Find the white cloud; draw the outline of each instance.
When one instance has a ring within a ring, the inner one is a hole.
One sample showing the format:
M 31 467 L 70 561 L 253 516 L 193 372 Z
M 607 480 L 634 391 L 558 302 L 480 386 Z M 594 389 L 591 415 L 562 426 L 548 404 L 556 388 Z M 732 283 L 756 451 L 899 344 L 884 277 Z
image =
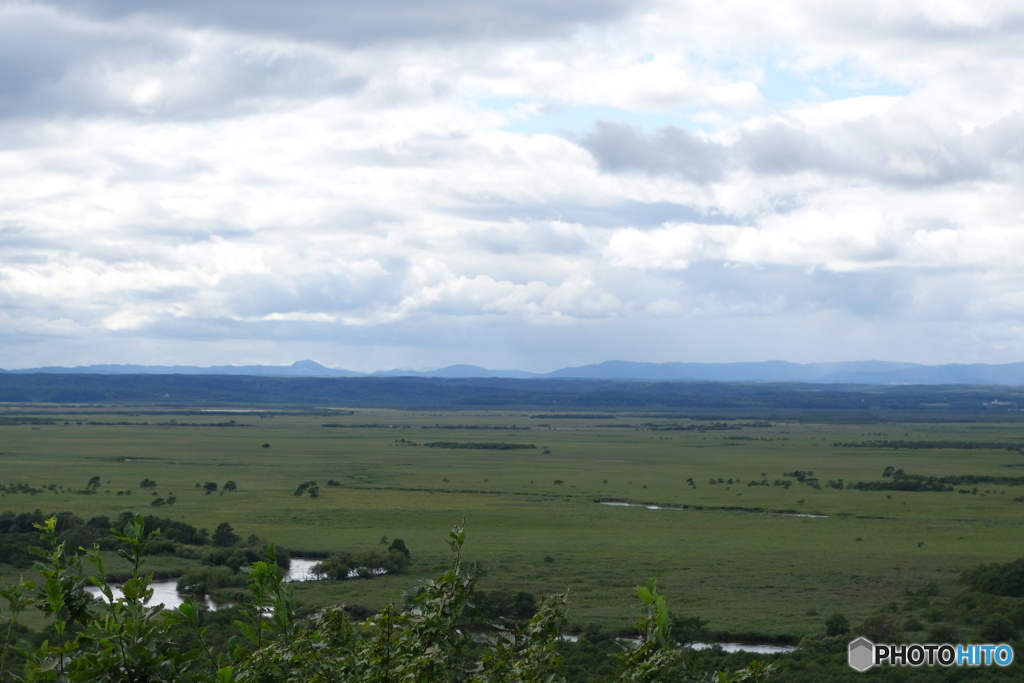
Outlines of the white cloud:
M 714 257 L 709 255 L 705 255 L 701 227 L 690 225 L 678 225 L 647 232 L 643 232 L 634 228 L 625 228 L 612 234 L 607 247 L 605 257 L 611 265 L 635 268 L 670 269 L 686 269 L 693 260 Z
M 887 357 L 889 350 L 935 345 L 920 358 L 977 360 L 979 345 L 990 344 L 990 360 L 1013 360 L 1022 290 L 1014 255 L 1023 247 L 1021 182 L 1024 178 L 1024 62 L 1019 49 L 1024 16 L 1016 3 L 827 3 L 799 0 L 776 3 L 518 3 L 450 3 L 443 22 L 414 2 L 377 6 L 304 1 L 284 9 L 271 3 L 146 5 L 104 0 L 76 7 L 53 3 L 0 2 L 0 58 L 17 66 L 0 75 L 0 329 L 23 365 L 117 360 L 125 352 L 161 355 L 136 361 L 224 362 L 231 353 L 280 362 L 336 347 L 386 365 L 487 362 L 485 348 L 507 365 L 534 367 L 541 351 L 577 365 L 580 352 L 643 360 L 821 358 L 816 344 L 853 357 Z M 698 323 L 711 339 L 679 347 L 653 338 L 655 332 L 678 337 Z M 554 112 L 569 112 L 584 133 L 560 132 Z M 744 318 L 768 317 L 753 335 L 740 332 Z M 325 21 L 345 10 L 349 23 Z M 835 339 L 838 320 L 850 337 Z

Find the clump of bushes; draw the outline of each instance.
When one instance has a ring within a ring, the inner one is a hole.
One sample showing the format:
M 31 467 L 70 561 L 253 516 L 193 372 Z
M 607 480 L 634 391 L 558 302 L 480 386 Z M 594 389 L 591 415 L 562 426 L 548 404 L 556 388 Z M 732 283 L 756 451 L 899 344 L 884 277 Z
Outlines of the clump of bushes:
M 334 554 L 311 568 L 311 572 L 316 576 L 333 580 L 345 580 L 353 578 L 369 578 L 375 575 L 400 573 L 407 568 L 411 560 L 410 553 L 402 539 L 395 539 L 384 553 L 374 550 L 354 552 L 341 551 Z

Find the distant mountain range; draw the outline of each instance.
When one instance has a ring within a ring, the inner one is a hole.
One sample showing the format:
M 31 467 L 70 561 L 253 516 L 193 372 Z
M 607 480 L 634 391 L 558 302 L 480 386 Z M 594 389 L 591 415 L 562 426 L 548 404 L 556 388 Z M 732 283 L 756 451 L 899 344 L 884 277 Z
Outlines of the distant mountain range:
M 213 375 L 303 377 L 421 377 L 425 378 L 584 379 L 658 381 L 766 382 L 801 382 L 821 384 L 839 383 L 889 385 L 935 385 L 956 384 L 1024 386 L 1024 363 L 928 365 L 879 361 L 864 361 L 804 364 L 781 361 L 730 363 L 696 363 L 678 362 L 656 363 L 618 361 L 564 368 L 548 373 L 533 373 L 516 370 L 493 370 L 471 365 L 453 365 L 426 372 L 401 370 L 361 373 L 339 368 L 330 368 L 310 360 L 302 360 L 287 366 L 270 366 L 266 365 L 197 367 L 193 366 L 98 365 L 71 367 L 48 367 L 0 371 L 9 374 L 46 373 L 50 374 L 157 375 Z

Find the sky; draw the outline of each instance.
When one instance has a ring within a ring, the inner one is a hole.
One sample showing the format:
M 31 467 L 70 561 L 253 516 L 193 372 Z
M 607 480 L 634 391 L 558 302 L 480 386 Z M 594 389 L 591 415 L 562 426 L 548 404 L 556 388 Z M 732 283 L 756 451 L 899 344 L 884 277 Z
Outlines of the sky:
M 931 364 L 1024 361 L 1024 3 L 1009 1 L 635 0 L 289 0 L 45 0 L 0 2 L 0 368 L 119 363 L 206 365 L 289 364 L 302 358 L 349 370 L 430 369 L 458 363 L 541 372 L 607 360 L 707 362 L 889 360 Z

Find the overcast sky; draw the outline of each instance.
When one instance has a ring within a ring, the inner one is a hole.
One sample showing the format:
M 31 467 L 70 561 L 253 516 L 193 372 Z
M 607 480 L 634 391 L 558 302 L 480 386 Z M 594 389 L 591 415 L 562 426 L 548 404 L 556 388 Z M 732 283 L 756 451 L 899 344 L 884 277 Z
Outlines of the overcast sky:
M 0 368 L 107 363 L 180 364 L 287 364 L 305 358 L 358 371 L 434 368 L 456 363 L 540 371 L 613 359 L 644 361 L 868 360 L 999 363 L 1024 360 L 1024 8 L 1020 1 L 600 0 L 218 0 L 95 0 L 0 2 Z

